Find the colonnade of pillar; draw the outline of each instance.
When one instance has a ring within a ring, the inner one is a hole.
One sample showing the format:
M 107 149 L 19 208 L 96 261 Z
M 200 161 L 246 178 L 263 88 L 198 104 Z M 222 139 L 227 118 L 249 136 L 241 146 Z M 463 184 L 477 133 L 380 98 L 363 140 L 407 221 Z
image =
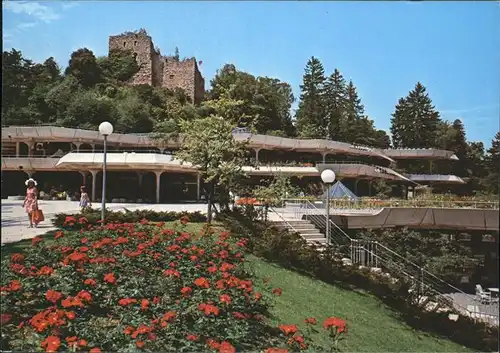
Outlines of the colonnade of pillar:
M 96 200 L 96 186 L 97 174 L 102 170 L 92 169 L 88 171 L 79 171 L 82 177 L 82 185 L 87 185 L 87 178 L 89 172 L 92 176 L 91 191 L 91 200 L 94 201 Z M 155 197 L 156 203 L 160 203 L 161 177 L 165 171 L 157 170 L 152 171 L 155 175 L 155 185 L 156 183 L 155 192 Z M 198 202 L 201 197 L 201 178 L 198 172 L 196 181 L 197 191 L 196 196 Z M 141 188 L 143 184 L 143 177 L 148 172 L 137 171 L 138 180 L 139 188 Z M 28 175 L 28 179 L 32 177 L 36 171 L 32 170 L 21 170 Z
M 261 149 L 262 148 L 254 148 L 255 153 L 255 157 L 257 165 L 259 164 L 259 153 Z M 326 161 L 326 156 L 330 154 L 331 153 L 325 152 L 321 152 L 322 158 L 322 162 L 325 163 Z

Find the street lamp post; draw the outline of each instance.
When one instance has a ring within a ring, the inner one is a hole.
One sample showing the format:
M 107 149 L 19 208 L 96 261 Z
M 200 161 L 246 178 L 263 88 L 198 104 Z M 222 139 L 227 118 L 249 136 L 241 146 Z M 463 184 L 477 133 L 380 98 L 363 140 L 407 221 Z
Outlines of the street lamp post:
M 329 205 L 330 199 L 330 189 L 331 185 L 335 180 L 336 175 L 335 174 L 332 170 L 328 169 L 325 169 L 321 174 L 321 178 L 323 182 L 327 187 L 326 198 L 326 232 L 327 244 L 330 245 L 330 209 Z
M 103 134 L 104 140 L 103 163 L 103 167 L 102 190 L 102 195 L 101 216 L 101 221 L 104 222 L 105 218 L 106 196 L 106 174 L 107 152 L 107 137 L 113 133 L 113 127 L 111 123 L 104 121 L 99 126 L 99 131 L 102 136 Z

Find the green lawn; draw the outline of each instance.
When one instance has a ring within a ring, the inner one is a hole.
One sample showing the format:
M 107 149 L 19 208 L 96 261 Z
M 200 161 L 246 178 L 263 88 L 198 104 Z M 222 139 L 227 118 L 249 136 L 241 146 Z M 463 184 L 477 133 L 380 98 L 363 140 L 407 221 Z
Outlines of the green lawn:
M 282 289 L 282 296 L 274 296 L 274 304 L 271 310 L 271 319 L 273 324 L 296 324 L 300 327 L 305 328 L 304 319 L 308 317 L 316 317 L 319 325 L 327 316 L 337 316 L 347 320 L 349 329 L 347 339 L 342 342 L 342 351 L 356 352 L 473 352 L 447 339 L 436 337 L 420 331 L 416 331 L 397 318 L 397 313 L 393 312 L 378 299 L 370 295 L 339 288 L 294 272 L 250 255 L 248 259 L 252 269 L 258 279 L 256 285 L 263 287 L 262 279 L 267 278 L 271 279 L 268 284 L 274 288 L 278 287 Z M 320 329 L 318 333 L 313 335 L 314 343 L 327 347 L 328 341 L 324 331 Z
M 340 288 L 299 274 L 258 258 L 252 255 L 248 255 L 248 263 L 251 270 L 256 276 L 255 285 L 264 292 L 265 286 L 263 280 L 270 277 L 269 287 L 282 289 L 282 296 L 268 295 L 273 297 L 273 305 L 271 309 L 271 324 L 296 324 L 301 328 L 305 328 L 304 319 L 308 317 L 315 317 L 318 321 L 318 326 L 327 316 L 337 316 L 347 320 L 349 329 L 347 339 L 341 343 L 342 351 L 357 352 L 471 352 L 473 351 L 463 347 L 444 338 L 435 337 L 429 334 L 413 329 L 397 318 L 397 314 L 375 297 L 370 295 Z M 8 244 L 1 249 L 3 258 L 14 252 L 20 252 L 31 243 L 31 239 L 16 243 Z M 328 344 L 328 339 L 323 330 L 319 328 L 319 332 L 311 336 L 316 344 L 326 348 Z M 187 224 L 186 231 L 197 231 L 201 228 L 201 224 Z M 53 231 L 46 235 L 50 240 Z

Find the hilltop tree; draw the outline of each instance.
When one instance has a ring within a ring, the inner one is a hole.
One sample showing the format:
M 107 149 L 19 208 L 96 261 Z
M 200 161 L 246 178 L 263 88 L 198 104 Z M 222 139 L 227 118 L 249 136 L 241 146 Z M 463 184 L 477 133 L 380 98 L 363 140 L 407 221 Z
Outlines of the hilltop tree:
M 345 133 L 347 129 L 346 118 L 348 113 L 352 114 L 356 107 L 349 107 L 349 108 L 353 108 L 348 112 L 348 101 L 346 84 L 342 75 L 338 69 L 335 69 L 333 73 L 329 76 L 324 85 L 324 100 L 326 129 L 327 133 L 326 135 L 328 139 L 340 141 L 349 141 L 350 136 L 346 135 Z M 357 96 L 352 98 L 357 99 Z
M 390 129 L 392 134 L 393 144 L 394 148 L 433 148 L 437 147 L 437 131 L 440 120 L 439 114 L 435 109 L 425 87 L 418 81 L 415 88 L 409 92 L 408 96 L 400 99 L 392 116 Z
M 77 50 L 72 53 L 65 74 L 74 76 L 79 82 L 82 86 L 87 88 L 95 86 L 99 82 L 101 82 L 101 70 L 98 64 L 95 56 L 93 52 L 87 48 L 83 48 Z
M 176 157 L 183 161 L 188 162 L 197 167 L 205 184 L 208 203 L 208 222 L 210 224 L 215 193 L 215 186 L 218 186 L 221 195 L 223 200 L 227 200 L 227 195 L 230 189 L 237 187 L 239 181 L 244 175 L 242 168 L 244 164 L 244 157 L 246 153 L 245 143 L 239 142 L 233 138 L 232 131 L 235 126 L 230 122 L 222 117 L 216 116 L 210 116 L 210 117 L 188 121 L 182 121 L 180 124 L 182 134 L 184 140 L 181 149 L 176 153 Z M 223 206 L 221 201 L 221 207 L 227 207 L 227 204 Z
M 266 133 L 270 131 L 280 132 L 286 135 L 292 135 L 294 132 L 290 113 L 290 109 L 294 99 L 290 85 L 277 79 L 266 77 L 257 77 L 242 71 L 238 71 L 234 65 L 226 64 L 216 75 L 211 82 L 211 89 L 208 93 L 204 105 L 208 114 L 217 114 L 225 117 L 239 127 L 249 127 L 260 133 Z M 231 111 L 224 112 L 218 111 L 220 107 L 218 102 L 226 101 L 223 105 L 226 109 L 231 106 L 228 102 L 233 102 Z
M 100 59 L 98 62 L 98 65 L 102 73 L 105 78 L 111 79 L 122 82 L 126 82 L 132 78 L 139 70 L 140 68 L 136 60 L 131 51 L 127 50 L 111 50 L 108 56 Z
M 488 190 L 493 193 L 497 194 L 499 193 L 500 181 L 500 132 L 497 132 L 492 142 L 491 148 L 487 150 L 488 154 L 486 160 L 486 166 L 488 171 L 487 186 Z
M 318 58 L 311 57 L 306 65 L 302 86 L 300 86 L 301 92 L 298 110 L 296 116 L 296 125 L 298 136 L 306 138 L 324 138 L 326 135 L 325 112 L 324 101 L 325 84 L 324 69 L 322 64 Z

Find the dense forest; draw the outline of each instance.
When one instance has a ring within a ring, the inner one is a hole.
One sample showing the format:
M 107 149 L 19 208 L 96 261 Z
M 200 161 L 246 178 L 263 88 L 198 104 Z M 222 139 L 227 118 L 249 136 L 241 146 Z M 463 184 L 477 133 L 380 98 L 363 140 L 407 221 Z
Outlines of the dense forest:
M 468 182 L 460 191 L 465 194 L 484 193 L 498 193 L 499 184 L 500 132 L 494 136 L 491 148 L 486 151 L 482 142 L 468 141 L 463 123 L 458 119 L 451 123 L 441 118 L 424 86 L 419 81 L 406 97 L 401 97 L 395 106 L 391 121 L 392 142 L 385 131 L 376 129 L 373 122 L 366 113 L 354 83 L 346 80 L 337 68 L 328 76 L 319 58 L 311 57 L 305 65 L 296 114 L 291 109 L 296 99 L 289 84 L 275 78 L 255 76 L 239 70 L 232 64 L 225 64 L 211 81 L 203 102 L 195 107 L 182 89 L 170 90 L 145 85 L 131 86 L 126 84 L 139 69 L 131 52 L 115 51 L 106 57 L 96 57 L 90 49 L 83 48 L 72 52 L 65 72 L 52 57 L 39 64 L 25 57 L 17 50 L 4 51 L 2 65 L 3 87 L 2 125 L 26 125 L 49 124 L 67 127 L 95 129 L 104 119 L 113 123 L 116 132 L 129 133 L 153 132 L 162 135 L 178 134 L 182 121 L 218 115 L 237 126 L 250 128 L 255 132 L 287 137 L 308 138 L 322 138 L 383 148 L 440 148 L 454 151 L 459 158 L 457 162 L 440 162 L 433 169 L 433 173 L 458 175 Z M 428 163 L 403 161 L 397 165 L 408 172 L 428 172 Z

